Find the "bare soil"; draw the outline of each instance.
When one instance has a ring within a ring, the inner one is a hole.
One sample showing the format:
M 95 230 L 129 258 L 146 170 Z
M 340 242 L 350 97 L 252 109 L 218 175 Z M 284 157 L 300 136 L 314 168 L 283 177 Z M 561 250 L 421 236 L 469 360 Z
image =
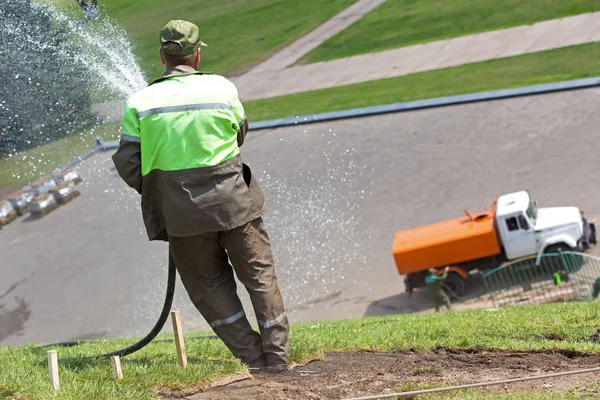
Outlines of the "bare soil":
M 177 399 L 201 400 L 216 399 L 246 400 L 253 399 L 342 399 L 393 393 L 403 390 L 413 390 L 424 385 L 428 387 L 436 387 L 516 378 L 598 367 L 600 366 L 600 354 L 581 354 L 564 352 L 458 351 L 439 349 L 431 352 L 419 351 L 407 351 L 392 353 L 359 352 L 355 353 L 327 353 L 325 360 L 316 360 L 300 366 L 293 366 L 289 371 L 278 374 L 259 373 L 234 376 L 196 393 L 172 392 L 163 394 L 166 400 Z M 499 385 L 490 386 L 480 389 L 486 392 L 545 391 L 564 391 L 575 389 L 600 396 L 596 384 L 600 382 L 600 375 L 595 372 Z M 412 397 L 401 397 L 408 400 Z

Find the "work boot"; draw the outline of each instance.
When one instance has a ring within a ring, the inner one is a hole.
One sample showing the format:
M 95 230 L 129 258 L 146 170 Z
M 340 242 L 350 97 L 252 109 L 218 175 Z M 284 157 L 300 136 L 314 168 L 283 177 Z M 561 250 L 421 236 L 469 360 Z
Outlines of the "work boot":
M 266 362 L 266 358 L 264 354 L 250 362 L 247 366 L 250 372 L 258 372 L 275 373 L 279 373 L 287 371 L 288 367 L 286 363 L 270 364 L 270 365 Z
M 249 370 L 255 370 L 266 367 L 266 361 L 264 355 L 262 355 L 253 360 L 247 365 Z
M 277 373 L 281 373 L 285 372 L 289 370 L 288 366 L 285 364 L 279 364 L 277 365 L 264 366 L 255 368 L 249 368 L 250 372 L 256 372 L 271 373 L 275 374 Z
M 262 372 L 271 373 L 280 373 L 288 371 L 288 366 L 285 364 L 278 364 L 280 365 L 275 365 L 267 366 L 261 369 Z

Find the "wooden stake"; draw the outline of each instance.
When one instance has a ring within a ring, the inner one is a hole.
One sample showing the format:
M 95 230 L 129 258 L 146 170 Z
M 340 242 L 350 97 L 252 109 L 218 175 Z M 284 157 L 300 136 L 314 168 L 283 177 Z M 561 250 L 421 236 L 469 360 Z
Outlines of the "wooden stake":
M 171 314 L 173 325 L 173 329 L 175 338 L 175 342 L 177 350 L 178 360 L 179 365 L 183 368 L 186 368 L 187 364 L 187 359 L 185 349 L 185 345 L 182 332 L 180 316 L 178 311 L 172 311 Z
M 56 392 L 59 388 L 59 373 L 58 369 L 57 350 L 52 350 L 48 352 L 48 359 L 49 377 L 53 388 Z
M 120 357 L 118 356 L 111 356 L 111 359 L 113 370 L 114 379 L 118 380 L 122 380 L 123 378 L 122 370 L 121 366 Z

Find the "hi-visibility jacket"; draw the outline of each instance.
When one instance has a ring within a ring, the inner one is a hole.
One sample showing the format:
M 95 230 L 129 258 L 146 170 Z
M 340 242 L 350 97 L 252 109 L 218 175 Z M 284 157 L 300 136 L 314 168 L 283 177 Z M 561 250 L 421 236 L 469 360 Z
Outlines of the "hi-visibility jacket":
M 243 143 L 247 130 L 247 119 L 234 84 L 222 76 L 200 73 L 189 67 L 180 66 L 166 72 L 162 77 L 129 98 L 124 109 L 120 147 L 113 157 L 116 168 L 123 180 L 142 195 L 142 212 L 150 240 L 166 240 L 167 236 L 190 236 L 202 233 L 233 229 L 263 215 L 267 211 L 264 197 L 248 166 L 242 163 L 239 148 Z

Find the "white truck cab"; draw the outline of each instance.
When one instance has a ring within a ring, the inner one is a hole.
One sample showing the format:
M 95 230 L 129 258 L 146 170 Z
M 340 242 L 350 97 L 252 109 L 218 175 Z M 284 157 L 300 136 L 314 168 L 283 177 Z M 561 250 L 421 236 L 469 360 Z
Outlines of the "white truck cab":
M 533 201 L 528 191 L 520 191 L 500 196 L 496 205 L 496 224 L 505 254 L 508 260 L 512 260 L 526 256 L 537 255 L 538 263 L 544 252 L 553 249 L 572 250 L 578 248 L 582 242 L 587 243 L 596 241 L 590 236 L 594 233 L 589 228 L 580 211 L 577 207 L 560 207 L 538 208 L 537 202 Z

